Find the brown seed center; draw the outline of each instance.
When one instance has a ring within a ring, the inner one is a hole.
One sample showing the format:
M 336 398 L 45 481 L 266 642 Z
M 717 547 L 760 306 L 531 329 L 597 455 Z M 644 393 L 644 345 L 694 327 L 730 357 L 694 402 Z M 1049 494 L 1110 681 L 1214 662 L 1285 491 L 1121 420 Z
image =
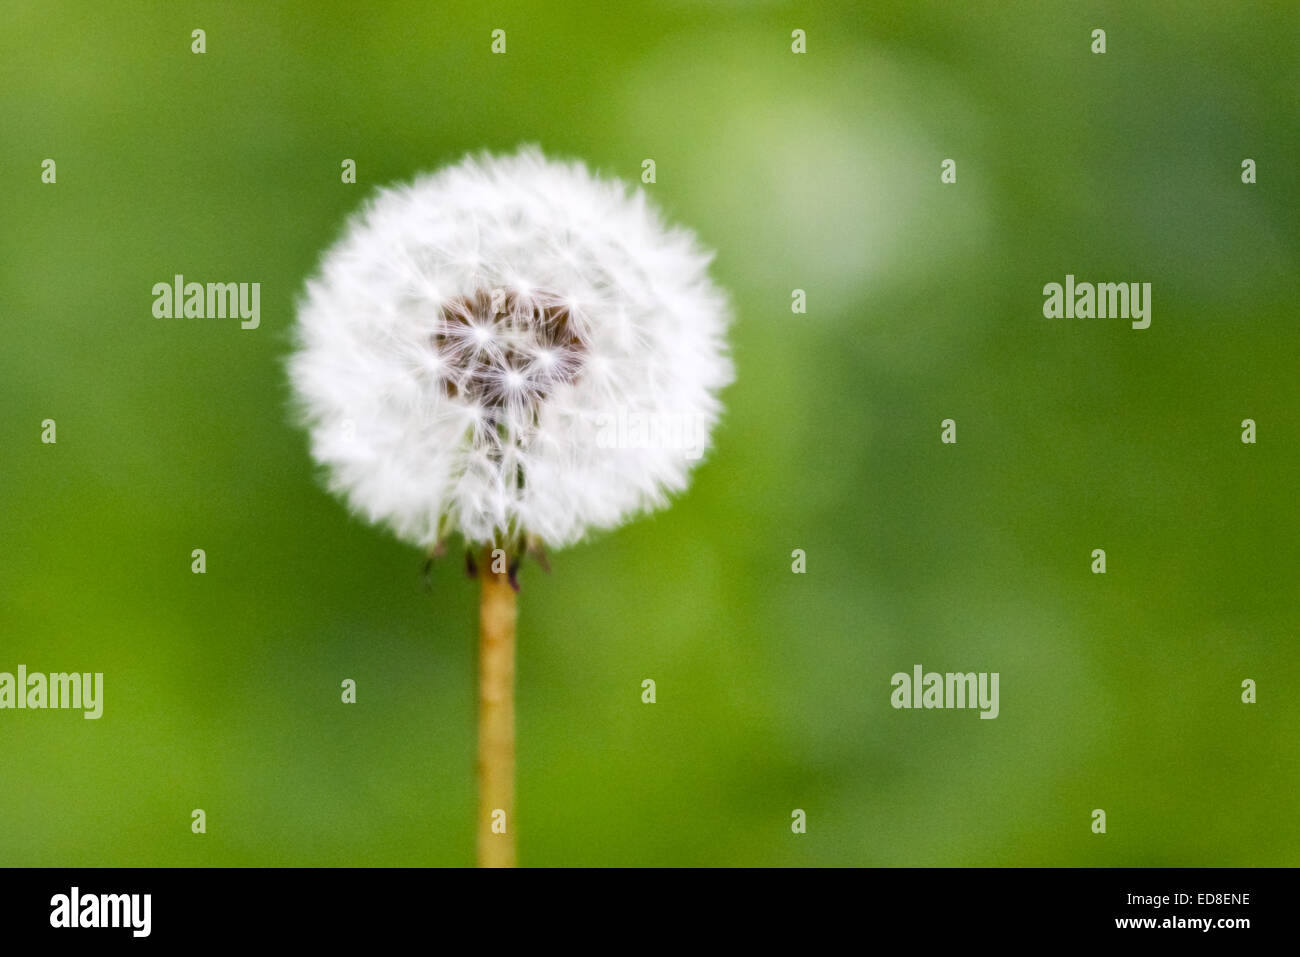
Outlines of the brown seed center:
M 437 329 L 429 341 L 437 355 L 441 385 L 446 395 L 476 404 L 497 418 L 509 407 L 536 413 L 536 406 L 562 384 L 574 381 L 581 372 L 588 346 L 569 307 L 555 297 L 542 294 L 524 296 L 510 290 L 478 291 L 471 296 L 460 296 L 443 304 Z

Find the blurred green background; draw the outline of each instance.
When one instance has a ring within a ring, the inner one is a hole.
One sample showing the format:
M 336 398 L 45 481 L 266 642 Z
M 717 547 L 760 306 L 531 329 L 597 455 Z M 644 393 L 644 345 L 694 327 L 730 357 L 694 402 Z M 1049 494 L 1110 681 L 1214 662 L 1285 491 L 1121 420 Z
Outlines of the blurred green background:
M 654 199 L 718 250 L 715 275 L 735 296 L 737 377 L 713 451 L 675 507 L 553 556 L 554 574 L 523 571 L 518 695 L 520 855 L 531 865 L 1296 865 L 1300 752 L 1297 654 L 1300 194 L 1297 176 L 1300 9 L 1294 3 L 855 3 L 83 3 L 6 1 L 0 23 L 0 670 L 104 671 L 105 715 L 0 710 L 0 865 L 459 865 L 473 862 L 473 586 L 452 559 L 422 588 L 421 554 L 354 520 L 319 488 L 302 434 L 288 423 L 284 363 L 295 298 L 320 254 L 372 188 L 478 151 L 530 142 L 632 181 L 655 159 Z M 1000 672 L 1002 715 L 891 709 L 890 676 L 920 663 L 928 670 Z M 199 281 L 261 281 L 261 329 L 221 320 L 154 320 L 151 287 L 179 272 Z M 1043 284 L 1082 280 L 1152 282 L 1153 324 L 1042 318 Z M 1107 549 L 1108 574 L 1090 574 L 1091 549 Z M 807 290 L 808 315 L 791 315 L 791 289 Z M 340 704 L 342 679 L 358 681 L 358 704 Z M 208 834 L 190 834 L 191 809 L 207 811 Z M 342 159 L 357 160 L 358 185 L 340 183 Z M 190 574 L 191 549 L 207 550 L 207 574 Z M 1091 809 L 1107 810 L 1108 834 L 1091 834 Z M 507 54 L 488 52 L 493 28 L 507 30 Z M 957 185 L 940 184 L 942 159 L 957 160 Z M 42 419 L 57 420 L 57 445 L 40 444 Z M 1242 679 L 1258 681 L 1258 704 L 1240 703 Z M 938 441 L 946 417 L 957 420 L 958 445 Z M 657 680 L 658 704 L 641 704 L 642 679 Z M 1245 417 L 1258 421 L 1258 445 L 1240 442 Z M 808 812 L 808 834 L 791 834 L 792 809 Z M 790 53 L 792 29 L 807 30 L 807 54 Z M 40 183 L 43 158 L 57 160 L 57 184 Z M 807 550 L 807 574 L 791 574 L 792 549 Z M 1258 184 L 1240 183 L 1245 157 L 1258 162 Z M 190 53 L 192 29 L 207 31 L 207 53 Z M 1107 53 L 1090 52 L 1092 29 L 1107 30 Z

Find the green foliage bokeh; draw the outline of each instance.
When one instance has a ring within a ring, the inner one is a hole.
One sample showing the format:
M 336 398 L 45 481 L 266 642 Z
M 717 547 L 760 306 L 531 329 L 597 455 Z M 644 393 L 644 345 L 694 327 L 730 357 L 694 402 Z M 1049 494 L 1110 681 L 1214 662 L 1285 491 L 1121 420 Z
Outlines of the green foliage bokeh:
M 717 251 L 715 276 L 734 295 L 736 380 L 713 451 L 674 507 L 554 556 L 552 576 L 524 569 L 518 665 L 520 860 L 535 865 L 1296 865 L 1300 854 L 1293 818 L 1300 763 L 1296 622 L 1300 200 L 1297 175 L 1300 8 L 1290 5 L 900 3 L 620 3 L 6 3 L 0 38 L 0 670 L 104 671 L 106 714 L 0 711 L 0 865 L 458 865 L 472 862 L 474 586 L 451 559 L 422 588 L 419 553 L 358 522 L 322 490 L 288 407 L 283 365 L 295 298 L 319 255 L 371 189 L 475 152 L 530 142 L 632 181 L 655 159 L 654 199 Z M 889 677 L 914 666 L 1001 673 L 1001 715 L 891 709 Z M 1065 277 L 1153 283 L 1153 325 L 1043 319 L 1041 287 Z M 152 318 L 150 288 L 173 277 L 262 283 L 262 326 Z M 958 445 L 940 445 L 939 422 L 957 420 Z M 208 834 L 190 834 L 190 809 L 207 811 Z M 957 160 L 958 184 L 939 184 L 942 159 Z M 206 549 L 208 573 L 190 574 L 190 549 Z M 790 314 L 792 289 L 807 290 L 808 315 Z M 1108 834 L 1089 832 L 1091 809 L 1107 810 Z M 491 29 L 507 30 L 508 53 L 489 53 Z M 57 420 L 57 445 L 39 443 L 42 419 Z M 357 680 L 358 704 L 340 704 L 339 683 Z M 1242 679 L 1259 682 L 1259 703 L 1240 703 Z M 342 159 L 357 160 L 358 185 L 340 183 Z M 39 182 L 43 158 L 57 159 L 57 185 Z M 790 53 L 791 29 L 807 30 L 808 53 Z M 792 809 L 808 812 L 808 834 L 791 834 Z M 1107 549 L 1107 575 L 1088 571 L 1096 547 Z M 1258 445 L 1239 441 L 1246 417 L 1258 421 Z M 1239 181 L 1245 157 L 1258 162 L 1258 184 Z M 807 574 L 791 574 L 792 549 L 807 551 Z M 190 53 L 192 29 L 207 31 L 207 53 Z M 645 677 L 657 681 L 658 703 L 640 703 Z M 1107 53 L 1089 52 L 1096 27 L 1107 29 Z

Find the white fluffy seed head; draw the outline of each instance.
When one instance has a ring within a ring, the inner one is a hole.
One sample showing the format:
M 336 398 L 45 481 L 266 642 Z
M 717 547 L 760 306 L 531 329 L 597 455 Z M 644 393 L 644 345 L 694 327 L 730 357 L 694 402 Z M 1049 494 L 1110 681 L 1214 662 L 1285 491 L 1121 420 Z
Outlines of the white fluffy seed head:
M 479 155 L 374 196 L 324 257 L 300 302 L 290 374 L 298 406 L 329 486 L 369 521 L 386 524 L 403 540 L 428 547 L 457 532 L 468 543 L 512 547 L 529 537 L 556 548 L 665 504 L 669 494 L 684 489 L 721 410 L 717 392 L 733 378 L 725 340 L 730 306 L 706 273 L 710 257 L 688 231 L 666 227 L 643 193 L 591 174 L 582 164 L 550 161 L 529 147 L 509 156 Z

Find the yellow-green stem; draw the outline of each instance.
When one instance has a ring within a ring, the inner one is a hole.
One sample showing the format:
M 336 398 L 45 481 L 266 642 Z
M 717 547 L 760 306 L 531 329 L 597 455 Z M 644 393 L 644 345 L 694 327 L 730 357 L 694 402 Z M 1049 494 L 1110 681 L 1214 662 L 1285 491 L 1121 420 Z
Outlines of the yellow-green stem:
M 494 571 L 490 550 L 480 558 L 479 574 L 481 585 L 478 654 L 478 737 L 477 768 L 478 802 L 477 853 L 479 867 L 514 867 L 516 862 L 514 803 L 515 735 L 514 706 L 515 640 L 517 613 L 516 594 L 505 571 Z

